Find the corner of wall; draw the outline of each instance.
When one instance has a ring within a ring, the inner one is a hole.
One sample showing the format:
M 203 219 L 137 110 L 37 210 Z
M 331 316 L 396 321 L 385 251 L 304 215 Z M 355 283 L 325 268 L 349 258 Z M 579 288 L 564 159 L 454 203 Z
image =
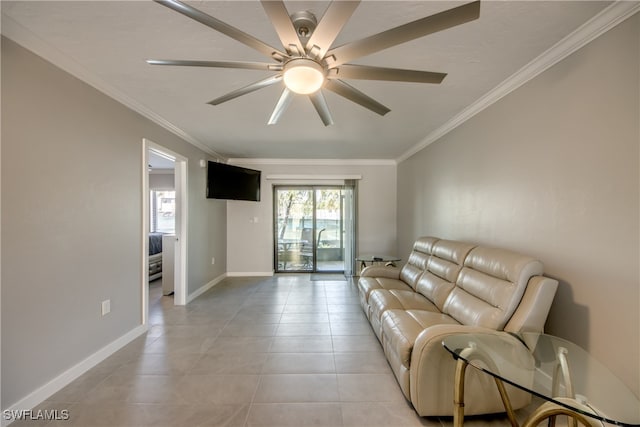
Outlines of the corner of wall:
M 13 411 L 18 412 L 32 409 L 85 373 L 116 352 L 140 336 L 147 332 L 149 325 L 139 325 L 122 336 L 107 345 L 69 369 L 57 376 L 28 395 L 6 408 L 3 408 L 3 413 L 6 411 Z M 7 420 L 3 416 L 2 421 L 3 426 L 10 424 L 11 420 Z

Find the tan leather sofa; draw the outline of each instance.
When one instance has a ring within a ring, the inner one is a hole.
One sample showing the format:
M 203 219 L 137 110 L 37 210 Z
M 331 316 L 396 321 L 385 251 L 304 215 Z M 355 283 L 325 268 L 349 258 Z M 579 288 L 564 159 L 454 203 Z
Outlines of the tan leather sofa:
M 543 276 L 543 264 L 536 259 L 510 251 L 432 237 L 421 237 L 416 241 L 406 264 L 401 268 L 371 266 L 362 271 L 358 284 L 360 301 L 373 329 L 381 343 L 388 361 L 404 394 L 421 416 L 451 416 L 453 412 L 453 400 L 455 360 L 442 346 L 442 341 L 447 335 L 482 331 L 487 333 L 514 332 L 542 332 L 558 284 L 556 280 Z M 504 412 L 504 407 L 491 376 L 474 369 L 468 369 L 465 386 L 465 415 Z M 509 386 L 508 391 L 514 410 L 528 405 L 531 398 L 529 394 Z

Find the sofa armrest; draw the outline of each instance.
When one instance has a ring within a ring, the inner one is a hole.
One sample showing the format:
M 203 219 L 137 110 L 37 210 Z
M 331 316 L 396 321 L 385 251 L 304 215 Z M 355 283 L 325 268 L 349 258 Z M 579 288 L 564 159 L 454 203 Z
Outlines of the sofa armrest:
M 387 266 L 368 266 L 361 271 L 360 277 L 382 277 L 392 279 L 400 279 L 400 269 L 395 267 Z
M 442 349 L 452 358 L 454 357 L 443 348 L 442 341 L 448 336 L 462 334 L 476 333 L 491 334 L 503 334 L 504 332 L 477 326 L 444 324 L 440 325 L 435 325 L 425 329 L 417 337 L 412 353 L 411 362 L 411 367 L 416 366 L 416 363 L 420 363 L 422 359 L 428 358 L 428 352 L 438 349 Z
M 445 337 L 452 335 L 468 333 L 503 334 L 503 332 L 481 327 L 473 326 L 444 324 L 431 326 L 424 330 L 417 338 L 412 351 L 410 365 L 410 388 L 411 400 L 417 412 L 421 415 L 449 415 L 453 413 L 453 400 L 455 371 L 457 362 L 451 354 L 443 347 L 442 342 Z M 494 381 L 492 376 L 475 369 L 468 369 L 466 374 L 465 393 L 473 397 L 465 401 L 465 414 L 470 415 L 505 411 Z M 530 403 L 531 394 L 508 386 L 508 393 L 514 408 L 521 408 Z
M 545 323 L 558 286 L 558 281 L 544 276 L 534 276 L 529 280 L 526 290 L 518 307 L 505 327 L 504 330 L 508 332 L 543 332 Z

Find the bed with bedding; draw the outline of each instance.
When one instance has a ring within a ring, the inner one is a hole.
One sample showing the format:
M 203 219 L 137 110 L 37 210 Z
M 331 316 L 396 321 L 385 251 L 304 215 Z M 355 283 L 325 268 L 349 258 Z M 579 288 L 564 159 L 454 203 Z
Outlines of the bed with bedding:
M 153 232 L 149 234 L 149 281 L 153 281 L 162 277 L 162 239 L 163 233 Z

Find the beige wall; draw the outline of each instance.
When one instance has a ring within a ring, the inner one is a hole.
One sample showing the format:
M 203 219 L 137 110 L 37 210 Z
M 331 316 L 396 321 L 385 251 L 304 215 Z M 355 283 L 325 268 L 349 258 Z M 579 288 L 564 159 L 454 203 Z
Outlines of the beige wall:
M 303 165 L 251 163 L 251 159 L 237 164 L 262 171 L 261 194 L 261 202 L 229 201 L 227 214 L 228 220 L 228 246 L 227 271 L 233 273 L 269 273 L 273 271 L 273 185 L 288 183 L 311 183 L 320 184 L 327 181 L 299 180 L 266 180 L 269 175 L 303 175 L 332 176 L 359 175 L 363 178 L 358 181 L 358 203 L 357 248 L 360 253 L 395 253 L 396 243 L 396 165 L 391 163 L 376 165 L 358 164 L 326 165 L 320 164 L 316 165 L 310 164 Z M 255 217 L 259 222 L 252 222 Z
M 3 37 L 2 42 L 2 273 L 2 409 L 10 406 L 141 324 L 142 139 L 146 138 L 188 158 L 189 228 L 188 261 L 188 293 L 193 292 L 224 272 L 226 252 L 226 203 L 205 199 L 205 170 L 199 167 L 198 160 L 207 157 L 205 153 Z M 100 302 L 111 299 L 111 314 L 101 318 Z M 221 265 L 210 265 L 212 255 L 223 261 Z
M 149 186 L 150 190 L 175 190 L 175 175 L 172 170 L 171 172 L 155 173 L 149 173 Z
M 584 347 L 610 368 L 638 394 L 640 390 L 639 194 L 640 94 L 640 16 L 636 15 L 558 64 L 398 166 L 398 234 L 400 253 L 408 253 L 412 241 L 419 235 L 431 235 L 511 248 L 540 258 L 545 264 L 547 273 L 561 282 L 547 325 L 547 332 L 565 337 Z

